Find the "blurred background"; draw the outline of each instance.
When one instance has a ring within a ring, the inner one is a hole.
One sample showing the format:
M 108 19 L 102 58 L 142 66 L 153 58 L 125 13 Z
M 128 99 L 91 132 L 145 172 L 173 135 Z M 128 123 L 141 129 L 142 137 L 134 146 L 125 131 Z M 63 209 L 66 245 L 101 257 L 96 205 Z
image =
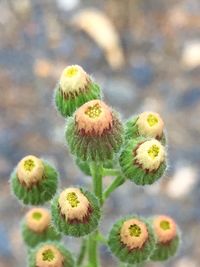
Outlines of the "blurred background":
M 152 186 L 140 187 L 128 182 L 118 189 L 106 203 L 101 228 L 106 235 L 117 217 L 131 213 L 146 215 L 165 213 L 172 216 L 177 220 L 182 232 L 182 244 L 178 255 L 167 263 L 149 263 L 147 267 L 200 267 L 200 241 L 199 237 L 200 227 L 200 173 L 199 168 L 200 160 L 200 0 L 104 0 L 100 1 L 94 0 L 0 0 L 0 6 L 0 267 L 26 266 L 26 251 L 20 235 L 19 223 L 28 208 L 23 207 L 11 196 L 8 182 L 10 173 L 20 159 L 29 154 L 44 157 L 54 164 L 60 172 L 62 187 L 76 184 L 89 186 L 91 182 L 90 178 L 83 175 L 74 164 L 65 144 L 64 135 L 65 120 L 56 112 L 53 103 L 54 88 L 64 67 L 70 64 L 80 64 L 102 87 L 106 101 L 122 113 L 122 117 L 126 119 L 132 115 L 146 110 L 159 112 L 166 124 L 169 146 L 169 167 L 166 177 Z M 101 247 L 102 266 L 116 267 L 116 262 L 105 247 Z M 66 246 L 76 252 L 79 246 L 79 239 L 65 238 Z M 112 177 L 105 177 L 104 183 L 108 185 Z

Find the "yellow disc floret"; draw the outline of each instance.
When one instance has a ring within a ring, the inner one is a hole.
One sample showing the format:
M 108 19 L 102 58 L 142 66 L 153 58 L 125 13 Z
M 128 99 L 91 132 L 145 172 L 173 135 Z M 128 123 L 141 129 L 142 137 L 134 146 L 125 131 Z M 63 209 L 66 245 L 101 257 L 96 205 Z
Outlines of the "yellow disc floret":
M 162 215 L 158 216 L 156 216 L 153 221 L 153 225 L 156 236 L 158 240 L 158 242 L 162 243 L 166 243 L 169 242 L 174 239 L 177 233 L 176 224 L 172 218 L 168 216 Z
M 159 141 L 155 139 L 151 139 L 151 140 L 146 141 L 139 145 L 139 146 L 135 152 L 133 153 L 136 153 L 135 158 L 136 163 L 142 166 L 142 168 L 149 171 L 149 172 L 154 171 L 156 171 L 164 161 L 166 156 L 165 148 L 164 147 Z
M 80 66 L 76 65 L 72 65 L 65 68 L 62 73 L 59 84 L 60 84 L 60 87 L 63 93 L 67 95 L 67 94 L 72 93 L 78 92 L 82 89 L 83 89 L 83 91 L 90 81 L 90 77 L 89 76 Z
M 64 70 L 63 75 L 67 78 L 71 78 L 77 74 L 78 72 L 78 67 L 76 66 L 71 66 L 65 69 Z
M 25 157 L 18 163 L 17 170 L 17 176 L 21 184 L 25 185 L 26 187 L 30 187 L 35 184 L 42 180 L 44 171 L 44 166 L 42 160 L 34 156 L 30 155 Z
M 148 152 L 149 156 L 153 159 L 154 159 L 158 156 L 159 152 L 160 149 L 158 145 L 153 145 L 149 148 Z
M 86 218 L 88 214 L 88 210 L 90 206 L 90 204 L 88 200 L 84 194 L 77 188 L 66 188 L 60 195 L 58 201 L 61 212 L 61 214 L 65 216 L 66 220 L 72 221 L 74 220 L 83 221 L 85 217 Z
M 68 196 L 66 197 L 72 208 L 77 207 L 80 202 L 78 199 L 78 197 L 75 192 L 70 192 L 66 195 Z
M 36 266 L 39 267 L 63 267 L 64 265 L 64 258 L 60 251 L 55 247 L 57 246 L 51 245 L 45 245 L 41 247 L 36 254 Z
M 89 106 L 87 110 L 86 109 L 85 114 L 89 116 L 89 118 L 94 119 L 98 118 L 100 115 L 102 111 L 101 106 L 100 107 L 99 103 L 94 104 L 96 105 L 90 106 Z
M 47 209 L 41 208 L 32 208 L 26 215 L 26 224 L 29 229 L 37 233 L 40 233 L 47 229 L 50 224 L 51 220 L 51 218 L 50 214 Z
M 94 133 L 98 135 L 100 135 L 106 130 L 110 129 L 110 127 L 112 127 L 113 120 L 112 116 L 112 112 L 110 108 L 102 101 L 98 100 L 93 100 L 88 102 L 83 105 L 76 111 L 75 116 L 76 124 L 79 131 L 83 130 L 86 134 Z
M 146 225 L 141 221 L 137 219 L 130 219 L 126 221 L 122 225 L 120 233 L 121 241 L 121 242 L 128 247 L 128 249 L 132 250 L 133 249 L 140 249 L 144 245 L 148 238 L 148 233 Z
M 136 123 L 138 127 L 138 131 L 140 135 L 142 135 L 155 138 L 161 138 L 163 133 L 164 123 L 162 119 L 158 113 L 152 112 L 144 112 L 140 114 Z

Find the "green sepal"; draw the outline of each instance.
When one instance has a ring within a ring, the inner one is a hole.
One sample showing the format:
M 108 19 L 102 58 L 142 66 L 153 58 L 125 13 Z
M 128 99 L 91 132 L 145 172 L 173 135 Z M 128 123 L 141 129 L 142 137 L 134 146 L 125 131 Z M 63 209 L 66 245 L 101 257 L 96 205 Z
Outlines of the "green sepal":
M 139 116 L 137 115 L 133 117 L 128 120 L 127 121 L 125 124 L 125 140 L 129 140 L 137 138 L 141 136 L 141 135 L 138 130 L 137 120 L 139 119 Z M 162 145 L 166 145 L 167 141 L 165 133 L 163 131 L 163 133 L 161 137 L 162 138 L 154 138 L 161 142 Z M 147 138 L 150 136 L 143 136 Z
M 50 165 L 45 161 L 43 161 L 44 166 L 44 170 L 43 179 L 35 185 L 31 186 L 33 187 L 28 188 L 20 183 L 15 168 L 11 175 L 11 187 L 12 191 L 17 198 L 19 200 L 24 204 L 39 205 L 43 204 L 48 201 L 52 199 L 56 192 L 58 183 L 58 174 L 56 170 Z
M 155 236 L 154 236 L 152 228 L 148 221 L 141 217 L 134 215 L 130 216 L 126 216 L 126 217 L 119 220 L 114 224 L 109 234 L 108 240 L 108 244 L 111 251 L 121 262 L 125 262 L 131 264 L 138 264 L 144 262 L 148 260 L 151 254 L 154 249 L 155 243 Z M 148 239 L 140 249 L 134 249 L 130 250 L 121 242 L 120 233 L 121 228 L 124 222 L 125 221 L 129 219 L 138 219 L 143 222 L 144 222 L 147 228 L 149 236 Z
M 123 128 L 121 123 L 117 115 L 113 112 L 113 122 L 112 129 L 104 133 L 100 136 L 83 135 L 77 131 L 75 122 L 75 118 L 70 118 L 67 125 L 66 132 L 65 136 L 70 149 L 71 153 L 81 160 L 89 162 L 93 161 L 100 162 L 104 162 L 113 159 L 115 155 L 120 149 L 123 143 Z
M 125 176 L 136 184 L 139 185 L 149 185 L 153 183 L 163 176 L 167 166 L 165 161 L 161 163 L 159 168 L 156 170 L 151 172 L 145 171 L 147 170 L 142 169 L 142 167 L 135 163 L 133 152 L 133 150 L 137 148 L 138 144 L 142 143 L 142 142 L 150 140 L 149 138 L 142 137 L 138 137 L 138 138 L 128 141 L 125 146 L 124 146 L 120 156 L 119 161 L 121 168 L 122 172 Z
M 72 223 L 68 222 L 65 218 L 60 212 L 58 201 L 59 196 L 57 196 L 53 199 L 51 207 L 52 219 L 55 226 L 58 230 L 59 232 L 63 232 L 66 235 L 77 237 L 83 236 L 88 234 L 95 230 L 98 226 L 100 220 L 101 214 L 99 202 L 97 198 L 90 192 L 82 188 L 80 188 L 80 190 L 85 196 L 88 200 L 91 206 L 92 210 L 91 214 L 89 215 L 88 222 L 80 222 Z
M 92 82 L 88 85 L 87 89 L 84 89 L 81 93 L 81 90 L 75 94 L 69 94 L 67 97 L 67 99 L 63 96 L 62 91 L 59 84 L 57 86 L 55 90 L 55 102 L 57 110 L 58 110 L 63 117 L 67 117 L 72 115 L 76 109 L 85 103 L 91 100 L 96 99 L 101 99 L 101 90 L 97 83 Z
M 61 238 L 61 233 L 57 232 L 53 225 L 49 225 L 44 231 L 40 233 L 38 233 L 28 228 L 28 227 L 25 221 L 23 221 L 21 227 L 22 235 L 23 239 L 27 246 L 32 247 L 34 247 L 40 243 L 49 240 L 53 240 L 51 241 L 58 240 L 58 242 Z
M 153 253 L 150 258 L 153 261 L 165 261 L 174 256 L 176 253 L 178 249 L 180 241 L 179 238 L 178 234 L 173 240 L 165 244 L 163 243 L 156 243 L 156 245 Z
M 65 248 L 67 246 L 65 246 L 60 243 L 51 241 L 47 241 L 47 242 L 42 243 L 37 246 L 37 247 L 32 250 L 29 251 L 28 256 L 28 267 L 35 267 L 36 265 L 36 256 L 37 252 L 42 246 L 47 245 L 54 245 L 60 252 L 64 258 L 63 267 L 73 267 L 75 266 L 75 262 L 72 255 L 70 251 Z

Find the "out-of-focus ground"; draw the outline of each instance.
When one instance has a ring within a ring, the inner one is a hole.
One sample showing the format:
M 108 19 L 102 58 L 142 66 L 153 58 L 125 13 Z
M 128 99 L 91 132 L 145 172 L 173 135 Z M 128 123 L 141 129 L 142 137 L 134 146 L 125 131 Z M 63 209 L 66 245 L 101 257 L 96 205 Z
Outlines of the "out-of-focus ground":
M 83 175 L 75 166 L 64 141 L 64 129 L 65 121 L 55 110 L 53 104 L 53 91 L 62 69 L 69 64 L 79 64 L 95 78 L 102 86 L 106 101 L 122 113 L 124 120 L 133 114 L 146 110 L 152 110 L 160 113 L 166 124 L 169 146 L 169 167 L 166 177 L 152 186 L 140 187 L 128 182 L 118 189 L 106 203 L 102 223 L 102 231 L 107 234 L 112 224 L 118 217 L 131 213 L 146 215 L 157 213 L 167 213 L 177 220 L 182 232 L 182 244 L 177 257 L 167 263 L 146 265 L 153 267 L 167 266 L 174 267 L 200 267 L 200 207 L 200 173 L 199 169 L 200 161 L 200 2 L 196 0 L 122 0 L 87 1 L 71 0 L 33 0 L 0 0 L 0 7 L 0 267 L 26 266 L 25 249 L 19 232 L 19 223 L 27 208 L 22 206 L 11 196 L 8 182 L 10 173 L 19 160 L 28 153 L 44 157 L 56 165 L 60 173 L 62 187 L 76 184 L 89 186 L 90 178 Z M 102 266 L 116 266 L 116 262 L 106 249 L 101 247 Z M 76 252 L 80 241 L 66 238 L 65 243 Z M 105 177 L 105 185 L 111 181 L 112 177 Z M 88 8 L 94 8 L 104 14 L 98 14 L 94 9 L 83 11 Z

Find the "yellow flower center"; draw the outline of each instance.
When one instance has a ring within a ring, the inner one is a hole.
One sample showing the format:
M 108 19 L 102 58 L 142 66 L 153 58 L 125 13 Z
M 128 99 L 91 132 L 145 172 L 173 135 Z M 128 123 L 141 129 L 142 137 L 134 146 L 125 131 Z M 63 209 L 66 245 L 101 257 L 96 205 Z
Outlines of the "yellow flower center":
M 165 230 L 169 230 L 170 228 L 170 223 L 168 221 L 164 220 L 160 222 L 160 225 L 161 229 Z
M 42 218 L 42 214 L 39 212 L 35 212 L 32 214 L 32 218 L 36 220 L 40 220 Z
M 55 257 L 53 251 L 50 249 L 45 250 L 42 254 L 43 258 L 43 261 L 47 261 L 51 262 Z
M 24 168 L 26 171 L 30 171 L 31 172 L 35 166 L 35 164 L 33 160 L 32 159 L 28 159 L 26 160 L 25 160 L 24 164 Z
M 65 77 L 70 78 L 74 76 L 78 73 L 78 68 L 76 66 L 72 66 L 67 68 L 64 70 L 64 75 Z
M 138 225 L 134 224 L 129 227 L 129 231 L 130 235 L 135 237 L 139 237 L 141 233 L 141 229 Z
M 67 199 L 70 204 L 72 208 L 77 207 L 80 202 L 79 201 L 77 196 L 75 192 L 71 192 L 67 194 Z
M 99 103 L 94 104 L 96 105 L 90 106 L 89 106 L 85 112 L 86 115 L 93 119 L 98 118 L 102 111 L 101 106 L 100 107 Z
M 160 149 L 158 146 L 154 144 L 155 145 L 152 145 L 148 151 L 149 156 L 153 159 L 154 159 L 158 156 Z
M 158 123 L 158 119 L 155 115 L 151 114 L 149 114 L 147 118 L 147 121 L 150 127 L 151 127 Z

